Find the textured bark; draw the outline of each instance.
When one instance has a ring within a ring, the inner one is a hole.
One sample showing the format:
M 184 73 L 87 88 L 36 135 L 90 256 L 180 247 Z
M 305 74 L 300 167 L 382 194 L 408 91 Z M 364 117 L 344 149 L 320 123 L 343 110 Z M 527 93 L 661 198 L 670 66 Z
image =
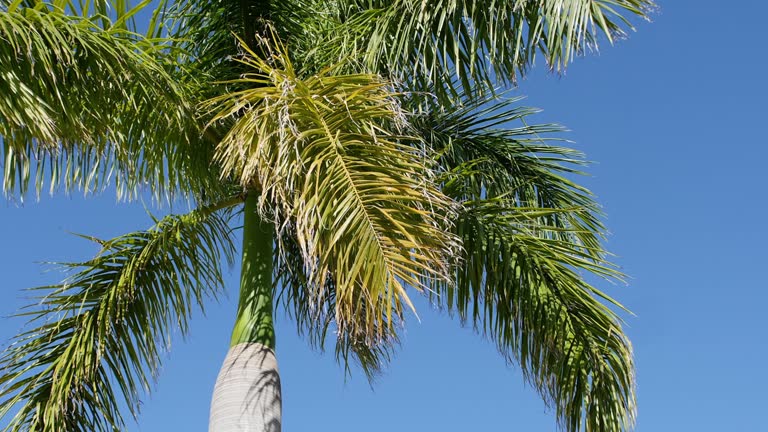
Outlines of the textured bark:
M 241 343 L 230 348 L 215 385 L 210 415 L 209 432 L 281 432 L 281 388 L 276 358 L 273 350 L 266 346 L 258 343 Z

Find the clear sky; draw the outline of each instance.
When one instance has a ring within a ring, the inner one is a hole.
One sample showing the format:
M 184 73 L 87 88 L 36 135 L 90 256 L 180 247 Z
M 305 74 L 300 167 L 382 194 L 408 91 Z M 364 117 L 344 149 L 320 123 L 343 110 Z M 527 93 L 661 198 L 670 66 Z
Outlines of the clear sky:
M 766 215 L 766 140 L 765 21 L 768 5 L 763 1 L 663 0 L 653 23 L 641 23 L 631 38 L 573 63 L 564 77 L 551 76 L 540 64 L 516 92 L 530 97 L 524 103 L 543 108 L 539 122 L 561 122 L 573 131 L 567 136 L 595 162 L 585 183 L 599 195 L 611 233 L 608 245 L 631 278 L 629 286 L 602 286 L 637 314 L 626 319 L 636 353 L 639 412 L 637 432 L 692 431 L 766 431 L 765 408 L 768 403 L 766 312 L 768 286 L 761 269 L 767 262 L 768 228 L 760 215 Z M 554 415 L 522 380 L 516 367 L 507 367 L 492 345 L 422 303 L 418 304 L 421 322 L 410 320 L 402 349 L 372 391 L 360 372 L 347 379 L 332 357 L 311 351 L 296 335 L 292 322 L 277 321 L 277 348 L 283 387 L 285 431 L 513 431 L 555 431 Z M 25 303 L 19 289 L 57 281 L 60 273 L 47 271 L 41 261 L 82 260 L 96 253 L 94 246 L 67 233 L 74 232 L 110 237 L 151 225 L 141 203 L 115 205 L 113 194 L 98 198 L 44 197 L 38 202 L 0 203 L 0 314 L 9 315 Z M 129 431 L 207 431 L 208 407 L 215 378 L 228 347 L 236 300 L 237 272 L 227 272 L 231 296 L 193 319 L 189 340 L 176 338 L 153 394 L 144 398 L 141 418 Z M 4 345 L 23 323 L 2 318 L 0 322 L 0 342 Z

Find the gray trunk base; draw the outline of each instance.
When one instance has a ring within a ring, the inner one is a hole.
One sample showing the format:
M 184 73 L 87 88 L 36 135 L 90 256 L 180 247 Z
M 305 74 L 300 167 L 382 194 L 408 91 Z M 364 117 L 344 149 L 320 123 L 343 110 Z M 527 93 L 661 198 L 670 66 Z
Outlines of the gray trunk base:
M 209 432 L 281 432 L 281 390 L 276 358 L 273 350 L 259 343 L 241 343 L 230 348 L 216 382 L 211 405 Z

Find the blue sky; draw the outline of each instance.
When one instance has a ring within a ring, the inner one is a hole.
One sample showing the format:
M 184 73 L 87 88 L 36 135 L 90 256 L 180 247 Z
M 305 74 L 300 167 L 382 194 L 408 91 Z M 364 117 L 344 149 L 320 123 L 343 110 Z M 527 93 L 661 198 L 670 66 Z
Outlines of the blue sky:
M 611 235 L 607 244 L 631 279 L 628 286 L 602 286 L 637 314 L 627 319 L 637 361 L 639 414 L 637 431 L 768 431 L 762 412 L 768 401 L 766 314 L 768 295 L 764 274 L 768 230 L 760 215 L 766 214 L 765 163 L 768 158 L 764 129 L 768 91 L 765 83 L 764 28 L 768 5 L 759 1 L 744 1 L 726 8 L 722 1 L 663 1 L 653 23 L 641 23 L 629 39 L 573 63 L 564 77 L 552 76 L 540 64 L 515 93 L 529 95 L 526 104 L 543 108 L 539 122 L 559 122 L 572 129 L 568 137 L 595 162 L 585 183 L 597 193 L 606 213 Z M 278 351 L 284 392 L 284 430 L 389 431 L 555 431 L 555 417 L 523 382 L 516 367 L 507 367 L 492 345 L 422 302 L 419 306 L 421 322 L 410 320 L 402 350 L 372 391 L 359 372 L 347 380 L 331 356 L 314 353 L 295 334 L 293 323 L 278 319 Z M 0 314 L 8 316 L 24 304 L 19 290 L 60 279 L 39 262 L 84 259 L 96 252 L 92 245 L 67 233 L 76 232 L 108 237 L 146 227 L 151 223 L 141 204 L 116 204 L 112 194 L 93 199 L 59 196 L 21 204 L 0 203 Z M 189 339 L 176 338 L 153 394 L 145 398 L 141 418 L 129 431 L 207 431 L 208 405 L 215 378 L 228 346 L 235 305 L 237 274 L 230 270 L 227 281 L 232 295 L 193 320 Z M 3 344 L 22 326 L 19 320 L 1 319 L 0 340 Z

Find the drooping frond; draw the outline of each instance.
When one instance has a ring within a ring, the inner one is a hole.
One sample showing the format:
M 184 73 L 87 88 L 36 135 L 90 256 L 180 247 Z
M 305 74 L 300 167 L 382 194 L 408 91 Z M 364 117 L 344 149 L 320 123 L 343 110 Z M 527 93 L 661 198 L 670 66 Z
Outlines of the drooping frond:
M 646 18 L 655 5 L 652 0 L 473 0 L 442 2 L 423 0 L 350 0 L 338 3 L 347 7 L 339 7 L 338 29 L 319 45 L 324 58 L 360 58 L 371 70 L 383 73 L 393 73 L 399 78 L 410 81 L 422 89 L 433 85 L 442 94 L 444 84 L 454 90 L 452 78 L 457 78 L 463 90 L 488 90 L 498 82 L 512 82 L 530 66 L 539 52 L 551 68 L 560 71 L 578 54 L 590 48 L 596 48 L 601 36 L 612 42 L 633 28 L 630 17 Z
M 275 215 L 281 228 L 294 233 L 313 307 L 320 307 L 333 288 L 335 299 L 334 320 L 339 332 L 353 335 L 355 339 L 373 346 L 383 340 L 387 330 L 402 317 L 404 304 L 410 304 L 405 287 L 423 288 L 423 278 L 445 279 L 446 263 L 455 245 L 452 236 L 446 232 L 446 218 L 453 203 L 434 186 L 432 173 L 425 165 L 423 148 L 396 131 L 401 114 L 389 85 L 374 75 L 334 75 L 331 68 L 304 79 L 299 78 L 278 42 L 262 42 L 276 50 L 264 60 L 251 51 L 251 58 L 244 60 L 255 71 L 242 79 L 250 88 L 211 100 L 209 107 L 216 112 L 215 120 L 240 116 L 218 147 L 216 160 L 222 165 L 224 174 L 239 178 L 243 186 L 261 192 L 264 211 Z
M 212 188 L 210 160 L 214 145 L 204 143 L 192 103 L 167 66 L 162 41 L 150 42 L 103 17 L 88 17 L 69 16 L 57 9 L 49 9 L 37 1 L 37 8 L 13 8 L 0 12 L 0 145 L 2 151 L 3 187 L 7 195 L 22 195 L 33 182 L 39 194 L 46 187 L 52 191 L 62 186 L 66 189 L 99 190 L 110 181 L 114 181 L 119 195 L 132 198 L 141 187 L 152 190 L 157 197 L 176 192 L 195 194 L 205 187 Z
M 160 365 L 163 353 L 169 346 L 171 335 L 177 329 L 186 334 L 192 310 L 202 307 L 207 297 L 215 297 L 222 286 L 221 261 L 224 257 L 231 262 L 233 252 L 226 221 L 209 207 L 185 215 L 165 217 L 149 230 L 136 232 L 105 241 L 93 239 L 101 245 L 101 252 L 93 259 L 79 263 L 67 263 L 62 266 L 74 273 L 61 284 L 36 289 L 41 295 L 38 301 L 19 314 L 30 318 L 32 328 L 20 334 L 0 357 L 0 417 L 13 415 L 5 431 L 111 431 L 123 429 L 124 420 L 119 410 L 126 405 L 134 416 L 138 413 L 141 394 L 150 391 L 151 380 Z
M 460 262 L 456 265 L 453 285 L 436 285 L 434 301 L 494 340 L 506 360 L 519 364 L 528 380 L 554 408 L 564 429 L 570 431 L 625 431 L 632 426 L 635 413 L 634 368 L 629 341 L 623 333 L 619 316 L 600 300 L 621 309 L 619 305 L 585 280 L 586 273 L 609 280 L 621 278 L 621 274 L 605 259 L 606 253 L 602 245 L 603 227 L 596 204 L 590 192 L 572 180 L 583 160 L 579 152 L 552 144 L 552 134 L 563 130 L 556 125 L 529 125 L 526 118 L 536 110 L 518 106 L 519 99 L 500 100 L 481 99 L 450 107 L 427 107 L 411 121 L 414 127 L 439 153 L 437 164 L 443 169 L 443 191 L 463 204 L 454 226 L 464 249 Z
M 612 299 L 585 281 L 583 271 L 609 278 L 621 277 L 609 263 L 593 260 L 593 254 L 584 253 L 583 246 L 561 238 L 562 228 L 541 224 L 541 216 L 568 210 L 525 209 L 499 200 L 465 203 L 465 210 L 456 225 L 466 251 L 464 264 L 456 267 L 456 285 L 442 288 L 438 301 L 450 311 L 456 311 L 464 322 L 469 322 L 493 340 L 507 360 L 519 365 L 527 379 L 555 410 L 563 429 L 569 431 L 617 432 L 630 430 L 636 417 L 634 367 L 630 342 L 622 330 L 620 317 L 599 299 L 619 307 Z

